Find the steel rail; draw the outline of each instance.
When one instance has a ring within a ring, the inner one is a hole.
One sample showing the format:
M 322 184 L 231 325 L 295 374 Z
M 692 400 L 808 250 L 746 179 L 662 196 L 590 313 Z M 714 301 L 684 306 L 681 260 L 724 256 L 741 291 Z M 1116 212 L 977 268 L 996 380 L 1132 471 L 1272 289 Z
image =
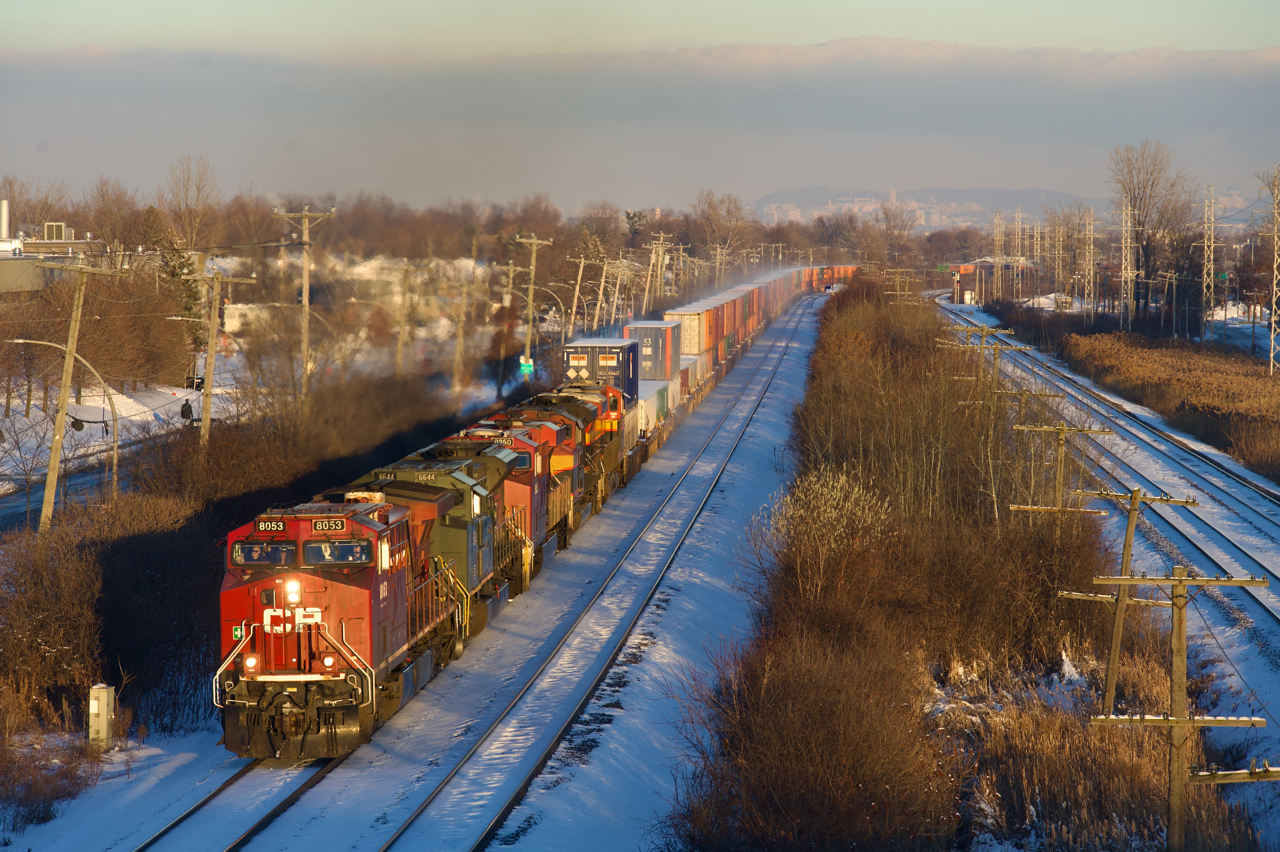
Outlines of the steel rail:
M 151 847 L 188 818 L 199 811 L 262 763 L 264 759 L 256 759 L 251 761 L 236 772 L 210 793 L 185 811 L 132 851 L 143 852 Z
M 343 763 L 351 753 L 329 759 L 322 768 L 310 776 L 272 809 L 225 849 L 225 852 L 235 852 L 242 849 L 256 836 L 264 830 L 334 769 Z
M 427 808 L 432 804 L 487 741 L 532 687 L 538 683 L 542 675 L 561 650 L 569 641 L 594 604 L 603 594 L 635 548 L 662 516 L 662 512 L 706 451 L 763 367 L 769 353 L 781 343 L 785 347 L 790 345 L 801 324 L 803 312 L 796 312 L 792 320 L 791 336 L 785 341 L 774 341 L 732 401 L 726 404 L 724 413 L 676 482 L 671 487 L 661 503 L 601 583 L 590 600 L 534 673 L 487 729 L 457 761 L 426 797 L 377 851 L 388 852 Z M 470 848 L 483 847 L 512 808 L 523 796 L 524 792 L 558 745 L 616 659 L 616 649 L 587 692 L 586 700 L 580 703 L 554 739 L 552 747 L 537 760 L 535 769 L 521 783 L 516 794 L 503 803 L 500 813 L 489 821 L 483 834 Z M 705 497 L 675 545 L 672 558 L 688 534 L 738 442 L 741 438 L 741 432 L 717 472 Z M 623 637 L 623 643 L 646 606 L 637 607 L 637 615 L 627 627 Z M 647 604 L 670 563 L 669 559 L 645 599 Z M 800 301 L 808 304 L 821 297 L 814 295 Z M 774 376 L 783 360 L 780 356 L 773 372 Z M 760 403 L 759 399 L 752 410 L 752 417 Z

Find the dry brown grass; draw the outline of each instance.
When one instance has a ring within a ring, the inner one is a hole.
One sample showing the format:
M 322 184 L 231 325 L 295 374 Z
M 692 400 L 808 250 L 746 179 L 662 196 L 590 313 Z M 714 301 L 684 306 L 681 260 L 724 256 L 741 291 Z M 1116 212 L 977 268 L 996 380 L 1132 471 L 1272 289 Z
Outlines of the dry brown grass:
M 101 754 L 97 748 L 78 738 L 42 736 L 38 738 L 7 739 L 0 743 L 0 829 L 20 833 L 31 826 L 46 823 L 55 817 L 60 806 L 94 784 L 100 774 Z M 1 845 L 9 845 L 8 838 Z
M 1173 425 L 1233 454 L 1249 467 L 1272 478 L 1280 477 L 1280 387 L 1268 373 L 1268 367 L 1257 359 L 1230 348 L 1203 347 L 1184 341 L 1157 340 L 1119 332 L 1105 335 L 1068 335 L 1063 339 L 1062 354 L 1072 368 L 1106 388 L 1165 416 Z

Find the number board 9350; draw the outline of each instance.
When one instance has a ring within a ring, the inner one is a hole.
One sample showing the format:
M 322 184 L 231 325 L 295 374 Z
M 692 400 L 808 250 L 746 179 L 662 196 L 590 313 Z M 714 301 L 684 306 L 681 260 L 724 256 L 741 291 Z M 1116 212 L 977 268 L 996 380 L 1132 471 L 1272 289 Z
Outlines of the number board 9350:
M 256 530 L 260 532 L 286 532 L 286 523 L 282 520 L 256 520 Z
M 312 521 L 312 529 L 314 533 L 325 532 L 345 532 L 345 519 L 317 519 Z

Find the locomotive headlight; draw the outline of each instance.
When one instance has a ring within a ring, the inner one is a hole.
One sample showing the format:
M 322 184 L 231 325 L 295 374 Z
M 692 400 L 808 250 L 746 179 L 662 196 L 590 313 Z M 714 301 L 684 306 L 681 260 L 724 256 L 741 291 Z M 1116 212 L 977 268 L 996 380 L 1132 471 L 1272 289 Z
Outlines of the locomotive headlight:
M 249 656 L 244 659 L 244 664 L 245 668 L 249 670 L 257 668 L 258 661 L 255 656 Z
M 290 581 L 286 583 L 287 599 L 289 603 L 298 603 L 300 599 L 300 584 L 296 581 Z
M 335 662 L 335 657 L 331 655 L 326 655 L 323 659 L 323 663 L 326 668 L 332 667 Z

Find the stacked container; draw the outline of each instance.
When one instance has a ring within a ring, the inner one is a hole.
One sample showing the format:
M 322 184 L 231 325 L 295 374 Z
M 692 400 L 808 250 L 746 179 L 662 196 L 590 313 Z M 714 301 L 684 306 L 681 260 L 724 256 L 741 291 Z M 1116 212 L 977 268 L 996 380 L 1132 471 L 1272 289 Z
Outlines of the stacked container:
M 578 340 L 564 346 L 564 374 L 566 382 L 587 381 L 609 385 L 619 389 L 627 406 L 633 405 L 639 396 L 639 341 L 619 338 L 603 338 L 594 340 Z
M 682 355 L 682 334 L 683 322 L 678 320 L 664 320 L 631 323 L 623 328 L 624 338 L 639 341 L 639 378 L 643 381 L 669 381 L 678 374 L 680 359 Z

